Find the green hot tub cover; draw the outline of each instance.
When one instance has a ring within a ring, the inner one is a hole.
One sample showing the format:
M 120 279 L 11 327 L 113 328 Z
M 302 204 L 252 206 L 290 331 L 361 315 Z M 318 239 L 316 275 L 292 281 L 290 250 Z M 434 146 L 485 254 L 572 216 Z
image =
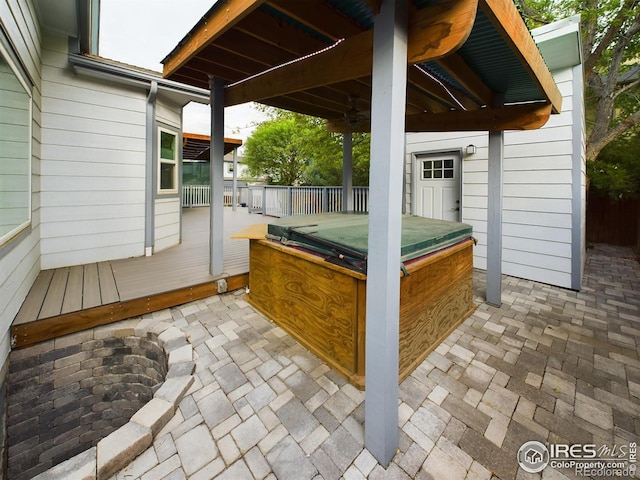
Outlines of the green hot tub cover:
M 343 264 L 347 267 L 362 271 L 366 270 L 366 261 L 368 250 L 368 215 L 359 213 L 330 213 L 314 215 L 285 217 L 267 225 L 268 238 L 289 245 L 305 249 L 326 256 L 328 261 Z M 442 249 L 472 237 L 472 227 L 467 224 L 408 215 L 402 215 L 401 259 L 403 263 Z

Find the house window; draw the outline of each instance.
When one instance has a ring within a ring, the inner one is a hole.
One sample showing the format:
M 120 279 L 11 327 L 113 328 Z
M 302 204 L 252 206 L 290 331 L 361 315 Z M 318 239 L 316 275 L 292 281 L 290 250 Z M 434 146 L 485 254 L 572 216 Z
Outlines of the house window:
M 159 129 L 159 158 L 158 179 L 159 193 L 177 193 L 178 150 L 178 137 L 177 133 L 161 128 Z
M 31 223 L 31 150 L 32 100 L 30 88 L 2 42 L 0 42 L 0 246 L 5 244 Z
M 424 160 L 422 163 L 422 179 L 454 179 L 454 159 L 445 159 L 443 160 Z

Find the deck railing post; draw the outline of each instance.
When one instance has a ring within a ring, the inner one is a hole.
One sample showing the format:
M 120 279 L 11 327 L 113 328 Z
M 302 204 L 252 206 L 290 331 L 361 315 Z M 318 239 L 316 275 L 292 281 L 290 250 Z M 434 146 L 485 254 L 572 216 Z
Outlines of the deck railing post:
M 291 216 L 293 211 L 292 207 L 292 203 L 293 197 L 292 195 L 293 191 L 291 186 L 288 186 L 287 189 L 286 211 L 286 216 Z
M 328 206 L 328 187 L 322 187 L 322 212 L 327 212 L 329 211 Z
M 265 216 L 267 211 L 267 198 L 266 200 L 267 192 L 267 186 L 263 186 L 262 189 L 262 215 Z
M 342 211 L 350 211 L 354 210 L 353 201 L 353 142 L 351 133 L 343 133 L 343 183 L 341 193 L 342 191 Z

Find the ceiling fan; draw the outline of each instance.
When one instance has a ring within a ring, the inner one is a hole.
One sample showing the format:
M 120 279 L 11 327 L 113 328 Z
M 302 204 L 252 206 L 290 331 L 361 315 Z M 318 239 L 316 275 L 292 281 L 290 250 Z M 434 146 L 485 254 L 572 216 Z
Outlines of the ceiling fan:
M 328 120 L 327 127 L 330 131 L 343 133 L 360 132 L 366 132 L 370 131 L 370 112 L 368 111 L 359 109 L 357 105 L 359 98 L 357 95 L 348 95 L 347 97 L 350 107 L 344 112 L 342 117 L 330 120 Z

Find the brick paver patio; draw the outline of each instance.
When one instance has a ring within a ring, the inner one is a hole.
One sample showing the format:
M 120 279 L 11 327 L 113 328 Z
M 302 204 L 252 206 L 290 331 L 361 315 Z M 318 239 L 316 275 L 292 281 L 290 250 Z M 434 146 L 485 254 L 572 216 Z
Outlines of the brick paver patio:
M 503 283 L 503 304 L 499 309 L 483 303 L 484 273 L 475 272 L 477 310 L 400 385 L 400 444 L 398 453 L 386 471 L 363 447 L 364 396 L 280 329 L 252 309 L 238 292 L 214 297 L 151 315 L 141 321 L 149 325 L 171 323 L 188 335 L 196 361 L 195 380 L 172 420 L 156 435 L 152 446 L 115 476 L 119 479 L 317 479 L 406 478 L 429 479 L 554 479 L 577 478 L 571 470 L 546 469 L 533 475 L 519 468 L 515 455 L 522 444 L 533 439 L 547 443 L 626 445 L 640 440 L 640 265 L 630 249 L 598 245 L 589 250 L 582 292 L 575 292 L 506 276 Z

